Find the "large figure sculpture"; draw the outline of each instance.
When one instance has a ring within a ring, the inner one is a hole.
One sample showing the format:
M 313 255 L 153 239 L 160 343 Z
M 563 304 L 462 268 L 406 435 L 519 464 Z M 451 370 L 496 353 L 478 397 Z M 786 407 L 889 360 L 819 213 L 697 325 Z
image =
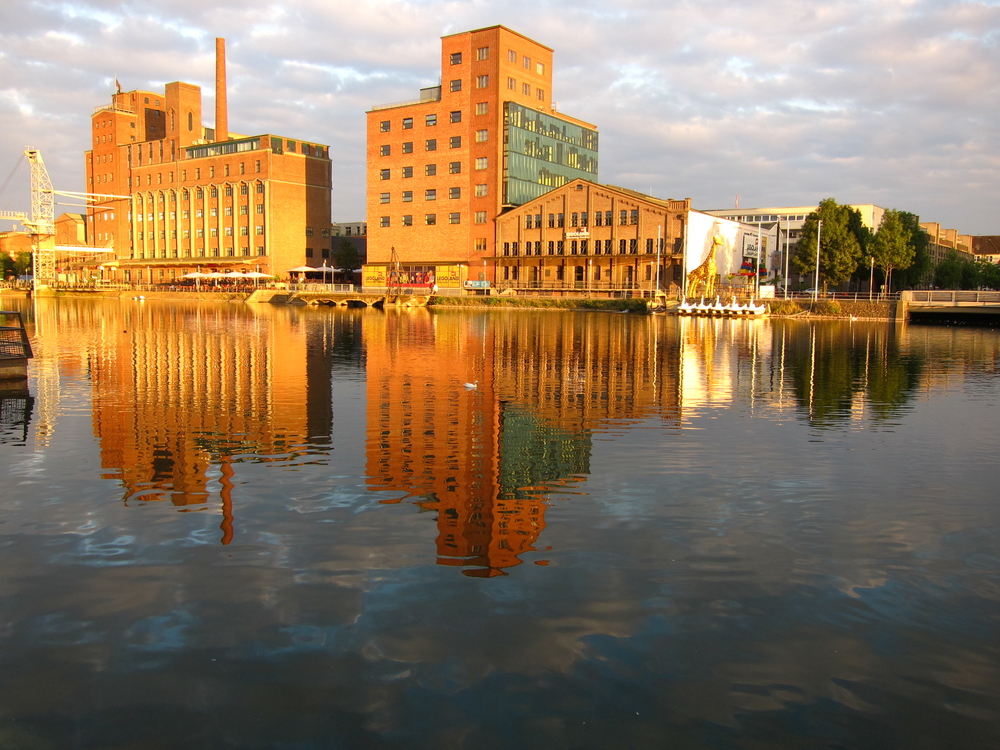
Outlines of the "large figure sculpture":
M 693 297 L 697 295 L 699 285 L 705 285 L 701 296 L 708 297 L 714 295 L 717 274 L 716 255 L 717 249 L 725 243 L 723 236 L 717 234 L 713 239 L 712 245 L 706 258 L 700 265 L 690 271 L 687 278 L 687 297 Z

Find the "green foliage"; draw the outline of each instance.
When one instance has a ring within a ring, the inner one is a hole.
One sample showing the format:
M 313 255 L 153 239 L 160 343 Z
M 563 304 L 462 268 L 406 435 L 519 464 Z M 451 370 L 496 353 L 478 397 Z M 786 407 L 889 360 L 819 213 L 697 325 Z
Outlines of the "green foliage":
M 913 262 L 915 257 L 915 249 L 911 227 L 904 223 L 902 213 L 891 208 L 885 212 L 878 230 L 870 246 L 870 256 L 874 258 L 875 265 L 884 271 L 887 282 L 891 284 L 892 270 L 908 268 Z
M 803 312 L 803 308 L 798 303 L 793 300 L 776 299 L 767 301 L 768 310 L 771 315 L 794 315 Z
M 952 250 L 946 258 L 937 265 L 934 272 L 934 284 L 939 289 L 959 290 L 1000 289 L 1000 266 L 979 259 L 969 260 L 959 257 L 957 253 Z
M 914 258 L 912 263 L 908 268 L 902 269 L 896 274 L 898 288 L 912 287 L 926 283 L 931 272 L 932 264 L 929 252 L 930 237 L 919 225 L 919 217 L 913 213 L 905 212 L 900 212 L 900 218 L 904 225 L 909 230 L 914 250 Z
M 811 312 L 818 315 L 831 316 L 841 316 L 845 312 L 843 307 L 837 300 L 821 300 L 812 305 Z
M 332 251 L 332 259 L 335 267 L 351 273 L 361 268 L 362 264 L 361 258 L 356 246 L 348 239 L 342 238 L 340 242 Z
M 32 266 L 32 257 L 30 252 L 18 252 L 14 260 L 14 268 L 16 275 L 20 276 L 29 273 Z
M 857 268 L 864 246 L 870 241 L 870 233 L 861 223 L 860 213 L 848 206 L 838 205 L 832 197 L 820 202 L 818 209 L 807 217 L 796 252 L 792 259 L 792 265 L 798 273 L 810 275 L 815 271 L 817 240 L 820 248 L 819 266 L 821 283 L 836 285 L 850 278 Z

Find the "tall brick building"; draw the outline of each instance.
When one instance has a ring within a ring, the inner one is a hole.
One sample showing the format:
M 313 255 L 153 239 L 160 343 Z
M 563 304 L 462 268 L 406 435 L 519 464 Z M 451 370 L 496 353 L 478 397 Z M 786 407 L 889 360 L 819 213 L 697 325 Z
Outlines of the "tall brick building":
M 491 280 L 495 269 L 486 261 L 496 255 L 495 218 L 506 208 L 521 205 L 576 178 L 597 180 L 598 138 L 595 126 L 556 112 L 552 99 L 552 50 L 501 25 L 442 37 L 440 85 L 422 89 L 418 100 L 377 106 L 367 113 L 367 191 L 368 259 L 364 274 L 364 286 L 384 287 L 394 274 L 403 274 L 407 280 L 447 287 L 461 285 L 465 280 Z
M 192 270 L 256 270 L 277 275 L 305 263 L 319 265 L 330 252 L 331 162 L 327 145 L 270 134 L 246 136 L 229 133 L 223 40 L 217 41 L 216 128 L 203 127 L 200 86 L 181 82 L 167 84 L 163 93 L 136 90 L 114 93 L 111 104 L 97 108 L 92 116 L 92 149 L 85 153 L 87 192 L 130 197 L 103 199 L 88 210 L 88 234 L 94 246 L 113 249 L 113 258 L 103 262 L 106 279 L 160 284 Z

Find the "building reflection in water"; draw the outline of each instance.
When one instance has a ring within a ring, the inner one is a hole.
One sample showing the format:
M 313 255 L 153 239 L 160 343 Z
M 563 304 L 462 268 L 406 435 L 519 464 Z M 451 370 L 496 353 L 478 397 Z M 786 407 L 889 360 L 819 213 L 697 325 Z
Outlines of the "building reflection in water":
M 50 302 L 37 319 L 46 321 L 35 333 L 42 346 L 65 353 L 74 346 L 66 337 L 81 336 L 75 343 L 92 383 L 93 430 L 98 440 L 104 477 L 121 482 L 124 502 L 167 500 L 184 510 L 204 509 L 212 496 L 218 493 L 223 511 L 223 543 L 231 541 L 234 465 L 245 461 L 291 463 L 308 454 L 324 455 L 329 448 L 332 423 L 331 362 L 336 334 L 324 325 L 305 325 L 292 309 L 250 305 L 233 306 L 123 301 L 93 305 L 61 305 Z M 350 328 L 356 321 L 345 317 L 337 322 Z
M 523 554 L 534 550 L 545 524 L 546 497 L 555 490 L 586 481 L 594 431 L 656 416 L 676 419 L 677 389 L 676 342 L 656 334 L 653 323 L 603 315 L 557 315 L 530 313 L 507 315 L 432 313 L 425 310 L 390 314 L 384 319 L 371 319 L 364 329 L 368 378 L 368 475 L 371 488 L 404 493 L 392 503 L 406 499 L 438 515 L 437 555 L 440 564 L 466 566 L 465 575 L 492 576 L 520 563 Z
M 894 326 L 775 320 L 740 321 L 583 313 L 430 311 L 301 311 L 291 307 L 124 301 L 69 304 L 38 300 L 36 339 L 44 355 L 35 361 L 39 400 L 34 431 L 42 445 L 57 427 L 59 398 L 70 398 L 60 379 L 90 381 L 92 418 L 105 477 L 121 482 L 124 502 L 169 501 L 182 510 L 212 509 L 215 496 L 222 510 L 223 543 L 232 540 L 235 475 L 241 462 L 322 463 L 331 448 L 333 424 L 331 378 L 348 366 L 367 379 L 365 478 L 369 487 L 436 514 L 438 563 L 463 567 L 465 575 L 496 576 L 542 547 L 548 497 L 582 491 L 590 473 L 594 434 L 640 428 L 679 432 L 713 409 L 734 407 L 783 411 L 816 425 L 862 425 L 897 414 L 919 386 L 925 358 L 914 346 L 904 351 Z M 23 441 L 32 412 L 31 399 L 4 405 L 2 435 Z M 358 425 L 346 425 L 338 440 L 351 441 Z

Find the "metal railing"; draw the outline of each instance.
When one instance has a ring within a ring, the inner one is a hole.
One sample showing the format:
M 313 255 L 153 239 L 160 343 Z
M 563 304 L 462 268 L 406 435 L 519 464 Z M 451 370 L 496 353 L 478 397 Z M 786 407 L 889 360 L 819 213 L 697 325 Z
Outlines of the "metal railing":
M 0 359 L 25 359 L 34 357 L 20 311 L 10 311 L 0 310 L 0 335 Z M 16 325 L 9 325 L 8 322 L 16 322 Z

